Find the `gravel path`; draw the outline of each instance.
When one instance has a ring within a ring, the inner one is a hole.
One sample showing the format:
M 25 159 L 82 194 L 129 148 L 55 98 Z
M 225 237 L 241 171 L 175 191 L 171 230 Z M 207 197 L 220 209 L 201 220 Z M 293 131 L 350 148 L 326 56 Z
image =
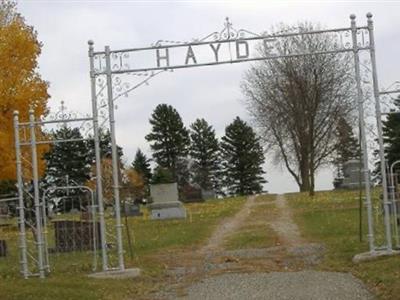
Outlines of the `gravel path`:
M 340 300 L 374 299 L 372 295 L 365 289 L 361 281 L 349 274 L 329 272 L 305 271 L 299 272 L 284 272 L 262 273 L 240 274 L 225 274 L 208 278 L 191 286 L 187 291 L 187 295 L 177 299 L 198 300 L 235 300 L 250 299 L 287 300 L 291 299 L 306 300 L 323 300 L 327 299 L 331 300 L 335 299 Z
M 246 249 L 227 251 L 223 249 L 223 243 L 225 238 L 233 233 L 244 224 L 252 208 L 256 205 L 255 196 L 249 197 L 244 206 L 236 215 L 223 221 L 215 231 L 206 244 L 198 253 L 203 258 L 198 265 L 194 265 L 190 268 L 184 267 L 170 270 L 177 282 L 181 281 L 189 275 L 196 275 L 188 285 L 184 284 L 180 289 L 172 288 L 159 293 L 157 299 L 218 300 L 254 299 L 283 300 L 317 300 L 334 299 L 343 300 L 374 299 L 373 295 L 369 293 L 361 281 L 350 274 L 346 273 L 311 271 L 307 269 L 318 264 L 324 253 L 324 246 L 319 244 L 310 244 L 302 238 L 298 226 L 294 223 L 291 211 L 283 195 L 278 195 L 275 202 L 279 215 L 271 220 L 265 220 L 279 236 L 282 245 L 265 249 Z M 257 265 L 250 265 L 251 269 L 242 267 L 241 260 L 258 259 Z M 290 272 L 272 272 L 283 270 L 290 270 Z M 211 260 L 222 258 L 220 262 Z M 255 267 L 262 266 L 257 272 Z M 177 290 L 181 291 L 178 295 Z
M 291 212 L 290 207 L 286 203 L 286 198 L 282 195 L 278 195 L 275 202 L 276 206 L 279 210 L 279 216 L 270 223 L 271 226 L 274 231 L 277 232 L 280 238 L 285 244 L 290 245 L 298 245 L 304 243 L 303 239 L 301 237 L 297 224 L 294 223 Z
M 255 205 L 255 200 L 256 196 L 249 196 L 242 209 L 232 217 L 228 220 L 224 220 L 217 228 L 209 239 L 206 245 L 200 249 L 199 253 L 205 253 L 207 252 L 220 250 L 224 242 L 226 237 L 235 232 L 242 224 L 251 212 L 251 207 Z

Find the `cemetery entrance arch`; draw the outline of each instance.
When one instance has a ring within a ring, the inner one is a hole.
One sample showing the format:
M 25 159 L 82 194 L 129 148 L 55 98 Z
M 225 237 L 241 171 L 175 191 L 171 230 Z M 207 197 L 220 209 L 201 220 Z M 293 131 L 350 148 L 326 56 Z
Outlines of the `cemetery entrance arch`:
M 109 106 L 109 116 L 110 128 L 113 139 L 114 194 L 117 207 L 119 203 L 118 178 L 115 136 L 114 101 L 120 97 L 125 95 L 161 72 L 180 69 L 274 59 L 315 55 L 322 55 L 349 52 L 353 53 L 354 59 L 355 75 L 360 131 L 360 137 L 363 155 L 363 167 L 368 225 L 369 250 L 374 252 L 377 248 L 374 238 L 374 230 L 368 161 L 368 151 L 364 118 L 364 109 L 360 65 L 360 54 L 366 52 L 369 56 L 373 85 L 373 94 L 375 102 L 375 110 L 382 178 L 385 236 L 385 249 L 392 250 L 392 235 L 390 225 L 390 219 L 386 172 L 382 133 L 381 113 L 375 53 L 374 30 L 372 14 L 367 13 L 367 26 L 356 26 L 356 15 L 351 15 L 350 27 L 314 31 L 288 32 L 277 34 L 258 34 L 244 29 L 236 30 L 227 18 L 223 29 L 212 33 L 200 39 L 196 39 L 188 42 L 159 40 L 151 46 L 116 50 L 111 50 L 109 46 L 105 47 L 103 51 L 95 51 L 93 42 L 89 40 L 89 50 L 92 100 L 101 102 Z M 282 55 L 276 51 L 275 43 L 280 40 L 284 40 L 292 36 L 302 35 L 330 35 L 336 42 L 335 46 L 325 51 L 307 53 L 301 52 Z M 141 76 L 145 78 L 140 84 L 130 85 L 130 76 Z M 261 53 L 254 51 L 254 44 L 261 44 L 265 51 Z M 119 226 L 117 234 L 121 237 Z M 121 266 L 124 258 L 120 257 Z

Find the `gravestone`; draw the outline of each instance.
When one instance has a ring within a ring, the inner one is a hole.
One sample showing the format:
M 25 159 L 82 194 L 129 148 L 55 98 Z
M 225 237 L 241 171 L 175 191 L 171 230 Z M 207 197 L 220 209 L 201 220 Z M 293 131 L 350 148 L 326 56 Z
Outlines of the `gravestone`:
M 122 211 L 123 214 L 127 216 L 140 216 L 144 215 L 140 212 L 140 206 L 138 204 L 126 203 L 125 203 L 124 207 L 124 211 Z
M 0 219 L 2 216 L 6 216 L 10 213 L 9 212 L 8 206 L 1 203 L 0 204 Z
M 343 180 L 341 184 L 340 183 L 340 188 L 354 189 L 359 188 L 360 184 L 360 179 L 361 181 L 361 187 L 365 187 L 365 180 L 363 171 L 363 167 L 362 162 L 361 164 L 359 160 L 350 160 L 343 164 Z
M 99 221 L 95 223 L 95 233 L 94 230 L 93 222 L 87 221 L 78 221 L 60 220 L 56 220 L 58 221 L 53 221 L 55 238 L 55 252 L 87 251 L 93 250 L 95 246 L 100 249 L 100 226 Z M 94 242 L 94 236 L 96 239 L 96 244 Z
M 142 216 L 143 214 L 144 213 L 140 212 L 140 205 L 132 202 L 130 197 L 127 197 L 125 201 L 121 207 L 120 212 L 121 210 L 121 215 L 126 216 Z
M 7 256 L 7 245 L 5 240 L 0 240 L 0 257 L 4 257 Z
M 216 195 L 214 190 L 209 190 L 203 189 L 201 190 L 202 198 L 203 200 L 212 199 L 216 198 Z
M 200 186 L 192 184 L 187 184 L 181 189 L 182 202 L 188 203 L 193 202 L 201 202 L 205 201 L 203 199 L 202 190 Z
M 168 184 L 160 184 L 150 185 L 150 194 L 153 202 L 148 206 L 151 211 L 151 219 L 167 219 L 182 218 L 186 218 L 186 210 L 183 205 L 179 200 L 179 196 L 178 192 L 177 183 L 172 183 Z

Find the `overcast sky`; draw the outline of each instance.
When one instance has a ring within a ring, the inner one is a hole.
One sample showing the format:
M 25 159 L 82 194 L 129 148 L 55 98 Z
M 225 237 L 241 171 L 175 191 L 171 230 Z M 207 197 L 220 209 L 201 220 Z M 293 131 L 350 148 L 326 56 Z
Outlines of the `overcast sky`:
M 90 91 L 87 48 L 87 40 L 94 40 L 96 50 L 103 50 L 106 44 L 115 49 L 149 46 L 158 40 L 185 41 L 203 37 L 212 32 L 223 29 L 225 17 L 229 17 L 236 29 L 244 28 L 254 32 L 260 33 L 281 22 L 291 24 L 306 20 L 318 23 L 330 28 L 349 26 L 349 14 L 357 14 L 358 25 L 366 24 L 366 12 L 374 13 L 378 68 L 380 85 L 384 87 L 400 79 L 400 1 L 201 1 L 19 1 L 18 8 L 29 24 L 37 30 L 39 39 L 43 44 L 39 71 L 44 79 L 50 82 L 50 108 L 57 107 L 62 99 L 71 110 L 90 112 Z M 225 126 L 237 115 L 251 122 L 244 105 L 240 85 L 244 73 L 249 67 L 249 63 L 238 64 L 178 70 L 162 74 L 152 79 L 149 85 L 136 89 L 126 98 L 119 99 L 116 113 L 117 141 L 124 149 L 126 161 L 131 161 L 138 146 L 150 155 L 150 148 L 143 137 L 151 130 L 147 119 L 158 103 L 169 103 L 178 110 L 187 126 L 201 116 L 214 126 L 219 137 L 223 135 Z M 296 184 L 283 167 L 273 164 L 269 159 L 265 166 L 267 184 L 266 189 L 272 192 L 298 191 Z M 318 173 L 316 185 L 317 189 L 332 189 L 332 170 L 327 169 Z

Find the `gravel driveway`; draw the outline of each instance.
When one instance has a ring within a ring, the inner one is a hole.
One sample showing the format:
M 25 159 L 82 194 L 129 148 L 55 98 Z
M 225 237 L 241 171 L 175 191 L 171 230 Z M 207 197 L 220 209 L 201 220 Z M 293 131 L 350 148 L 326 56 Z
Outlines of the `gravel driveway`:
M 373 295 L 369 292 L 361 281 L 348 273 L 324 272 L 303 269 L 315 266 L 322 259 L 324 251 L 323 245 L 309 243 L 303 239 L 297 225 L 293 220 L 291 211 L 283 195 L 278 195 L 275 201 L 279 214 L 275 219 L 264 221 L 278 234 L 282 244 L 276 247 L 264 249 L 244 249 L 229 251 L 223 250 L 223 242 L 227 236 L 231 235 L 246 222 L 250 215 L 251 208 L 256 204 L 255 197 L 250 197 L 242 209 L 235 216 L 223 221 L 206 244 L 199 252 L 204 258 L 203 262 L 198 266 L 185 266 L 169 270 L 177 285 L 173 285 L 155 295 L 155 299 L 220 300 L 249 300 L 253 299 L 280 300 L 347 300 L 374 299 Z M 263 268 L 258 272 L 249 273 L 256 267 L 251 263 L 251 259 L 258 259 Z M 246 259 L 249 259 L 249 269 L 239 269 L 246 266 Z M 196 274 L 203 280 L 193 283 Z M 272 272 L 275 267 L 275 271 L 285 268 L 288 272 Z M 212 277 L 212 272 L 225 272 Z M 265 270 L 271 271 L 267 273 L 261 273 Z M 298 271 L 300 266 L 304 271 Z M 185 282 L 186 276 L 190 279 Z M 222 263 L 217 259 L 221 257 Z M 225 262 L 228 257 L 230 262 Z
M 187 290 L 187 295 L 178 299 L 199 300 L 205 300 L 209 299 L 222 300 L 264 299 L 273 300 L 287 300 L 291 299 L 308 300 L 316 300 L 335 299 L 342 300 L 375 299 L 365 288 L 362 282 L 350 274 L 331 272 L 303 271 L 299 272 L 283 272 L 240 274 L 231 273 L 207 278 L 191 286 Z

